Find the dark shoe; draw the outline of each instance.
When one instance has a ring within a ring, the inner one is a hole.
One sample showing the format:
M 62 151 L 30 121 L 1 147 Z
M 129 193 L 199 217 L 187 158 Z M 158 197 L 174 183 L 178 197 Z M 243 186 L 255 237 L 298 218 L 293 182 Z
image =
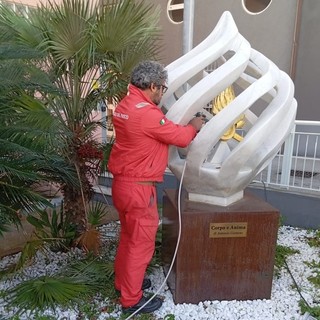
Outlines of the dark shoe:
M 145 290 L 151 287 L 151 280 L 147 278 L 144 278 L 143 281 L 142 285 L 141 290 Z M 117 293 L 118 294 L 120 295 L 120 291 L 116 289 L 115 290 Z
M 142 288 L 140 289 L 145 290 L 151 287 L 151 280 L 147 278 L 145 278 L 143 279 Z
M 159 297 L 155 297 L 142 308 L 141 309 L 139 308 L 142 307 L 149 299 L 143 296 L 142 297 L 138 303 L 130 307 L 122 307 L 123 314 L 124 313 L 129 313 L 131 314 L 140 309 L 138 312 L 135 314 L 144 313 L 151 313 L 155 311 L 161 307 L 162 305 L 162 301 Z

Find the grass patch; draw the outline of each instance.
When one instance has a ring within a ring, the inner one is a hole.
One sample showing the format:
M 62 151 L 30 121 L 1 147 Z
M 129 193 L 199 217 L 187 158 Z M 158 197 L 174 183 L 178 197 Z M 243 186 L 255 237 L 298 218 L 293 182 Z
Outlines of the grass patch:
M 275 275 L 278 276 L 280 275 L 280 272 L 286 264 L 286 260 L 288 256 L 298 253 L 300 253 L 299 250 L 296 250 L 286 246 L 278 245 L 276 246 L 275 261 Z

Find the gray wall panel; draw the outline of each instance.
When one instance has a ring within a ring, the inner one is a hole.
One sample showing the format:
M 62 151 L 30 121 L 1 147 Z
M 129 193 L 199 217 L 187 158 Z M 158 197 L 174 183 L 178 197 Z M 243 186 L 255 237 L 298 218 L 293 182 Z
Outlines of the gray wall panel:
M 320 46 L 320 0 L 306 0 L 308 1 L 303 1 L 301 26 L 298 55 L 297 58 L 297 69 L 295 82 L 296 94 L 297 100 L 299 104 L 297 119 L 306 120 L 320 121 L 320 104 L 319 100 L 320 66 L 319 58 Z

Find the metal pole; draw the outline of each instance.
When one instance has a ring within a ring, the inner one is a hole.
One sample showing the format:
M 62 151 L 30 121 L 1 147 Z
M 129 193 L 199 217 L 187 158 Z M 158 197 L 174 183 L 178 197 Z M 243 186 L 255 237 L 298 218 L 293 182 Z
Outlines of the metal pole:
M 103 144 L 107 143 L 107 133 L 108 127 L 107 129 L 107 124 L 106 109 L 107 111 L 106 103 L 102 100 L 100 101 L 99 102 L 99 108 L 101 112 L 101 121 L 102 125 L 101 130 L 101 140 Z
M 101 130 L 101 140 L 103 144 L 107 143 L 107 130 L 108 132 L 107 123 L 107 112 L 106 114 L 107 109 L 107 105 L 105 101 L 100 98 L 99 105 L 99 109 L 101 113 L 101 121 L 102 125 Z M 102 65 L 100 65 L 100 76 L 105 73 L 105 67 Z M 106 87 L 105 83 L 100 83 L 101 89 L 105 91 Z
M 185 54 L 190 51 L 193 47 L 193 38 L 194 18 L 194 0 L 184 0 L 184 4 L 183 23 L 183 54 Z

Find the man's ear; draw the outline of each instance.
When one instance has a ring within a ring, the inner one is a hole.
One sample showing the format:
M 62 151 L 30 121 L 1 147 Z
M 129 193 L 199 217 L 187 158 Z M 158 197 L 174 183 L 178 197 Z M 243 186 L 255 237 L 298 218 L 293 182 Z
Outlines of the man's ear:
M 153 83 L 151 83 L 150 88 L 151 91 L 154 92 L 157 90 L 157 86 Z

